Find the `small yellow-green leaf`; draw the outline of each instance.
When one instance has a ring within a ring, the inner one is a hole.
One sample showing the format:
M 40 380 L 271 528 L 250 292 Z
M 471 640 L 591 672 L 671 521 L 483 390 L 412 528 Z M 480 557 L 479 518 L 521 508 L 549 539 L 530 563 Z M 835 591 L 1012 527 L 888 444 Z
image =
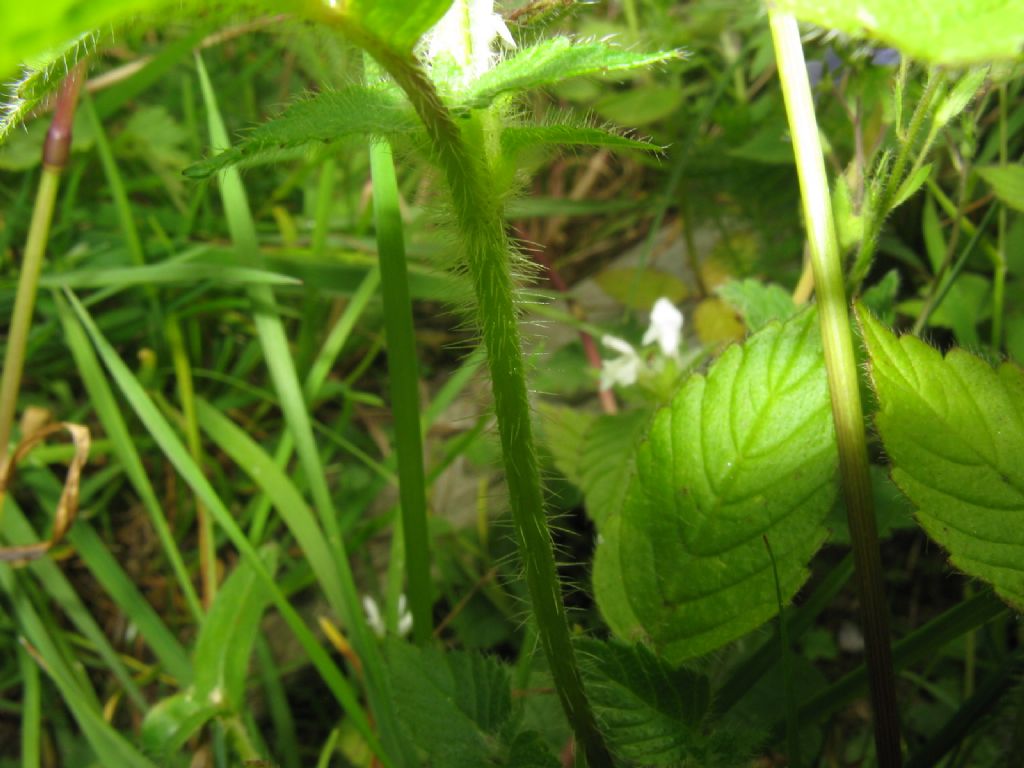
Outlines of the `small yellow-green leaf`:
M 997 198 L 1006 205 L 1018 211 L 1024 211 L 1024 164 L 1019 164 L 978 166 L 976 169 L 979 174 L 992 188 Z
M 677 304 L 688 296 L 688 290 L 684 282 L 673 275 L 657 269 L 647 269 L 640 271 L 634 268 L 612 268 L 605 270 L 597 275 L 595 280 L 604 292 L 624 305 L 630 308 L 643 311 L 649 310 L 659 298 L 664 297 Z
M 856 37 L 873 39 L 898 48 L 906 55 L 938 64 L 961 65 L 1018 57 L 1024 44 L 1024 4 L 1017 0 L 776 0 L 776 9 L 793 13 L 797 18 Z
M 861 307 L 857 310 L 871 362 L 871 377 L 879 403 L 876 425 L 893 466 L 892 478 L 917 508 L 917 519 L 929 535 L 949 552 L 951 563 L 965 573 L 989 582 L 1002 598 L 1019 610 L 1024 608 L 1024 453 L 1024 370 L 1009 362 L 996 368 L 959 348 L 944 355 L 911 335 L 898 338 Z

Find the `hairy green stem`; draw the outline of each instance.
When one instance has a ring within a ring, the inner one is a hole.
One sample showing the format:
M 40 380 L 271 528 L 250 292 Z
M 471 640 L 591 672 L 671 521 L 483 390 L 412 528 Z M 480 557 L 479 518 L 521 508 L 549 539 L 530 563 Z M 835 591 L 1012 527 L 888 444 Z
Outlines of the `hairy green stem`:
M 901 764 L 899 727 L 886 601 L 867 456 L 865 429 L 849 315 L 828 186 L 812 98 L 797 22 L 791 14 L 772 11 L 768 14 L 796 160 L 819 309 L 819 315 L 839 456 L 839 465 L 855 561 L 857 585 L 862 607 L 866 650 L 875 720 L 875 740 L 880 767 L 887 768 Z
M 544 648 L 563 709 L 591 768 L 610 768 L 613 764 L 586 697 L 571 640 L 555 564 L 553 545 L 545 514 L 540 476 L 533 440 L 525 372 L 511 270 L 511 249 L 505 230 L 502 201 L 493 185 L 481 133 L 480 117 L 470 117 L 462 121 L 467 134 L 477 134 L 468 140 L 447 110 L 429 78 L 411 55 L 401 54 L 352 28 L 344 30 L 371 54 L 405 92 L 428 132 L 434 154 L 443 172 L 450 192 L 463 254 L 475 292 L 478 322 L 488 354 L 488 363 L 513 519 L 541 644 Z
M 903 139 L 887 183 L 883 187 L 881 193 L 876 200 L 870 201 L 866 225 L 866 230 L 852 268 L 850 280 L 852 291 L 856 294 L 861 283 L 867 275 L 874 257 L 882 227 L 905 176 L 904 171 L 938 90 L 942 77 L 932 72 L 911 118 L 906 135 Z M 920 160 L 927 151 L 927 147 L 919 155 Z

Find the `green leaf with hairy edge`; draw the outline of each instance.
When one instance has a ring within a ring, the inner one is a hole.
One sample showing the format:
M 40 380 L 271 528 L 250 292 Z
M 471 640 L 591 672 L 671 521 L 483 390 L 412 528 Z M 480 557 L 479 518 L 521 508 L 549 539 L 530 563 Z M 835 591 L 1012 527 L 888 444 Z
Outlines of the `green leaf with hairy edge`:
M 607 643 L 592 639 L 581 639 L 577 644 L 585 687 L 602 731 L 608 739 L 613 750 L 620 759 L 634 761 L 646 766 L 677 765 L 693 755 L 694 749 L 702 740 L 698 729 L 710 703 L 710 683 L 705 675 L 684 668 L 674 669 L 641 644 L 629 646 L 616 642 Z
M 892 478 L 917 508 L 916 518 L 929 535 L 949 552 L 951 563 L 967 574 L 991 583 L 999 596 L 1019 610 L 1024 608 L 1024 446 L 1024 370 L 1009 362 L 996 369 L 961 349 L 954 349 L 945 356 L 913 336 L 898 338 L 860 306 L 857 312 L 870 358 L 871 378 L 881 406 L 875 422 L 893 467 Z
M 776 614 L 778 607 L 770 559 L 761 537 L 768 536 L 776 558 L 783 600 L 789 601 L 807 578 L 807 564 L 826 536 L 825 520 L 837 496 L 837 451 L 815 311 L 810 310 L 782 325 L 770 325 L 740 345 L 731 346 L 704 376 L 691 376 L 669 405 L 658 411 L 636 454 L 636 471 L 626 495 L 618 532 L 609 527 L 598 549 L 618 547 L 621 589 L 603 590 L 609 580 L 594 580 L 597 602 L 606 616 L 635 617 L 637 624 L 628 640 L 645 635 L 670 663 L 706 653 L 752 630 Z M 628 606 L 614 604 L 624 597 Z
M 1006 205 L 1018 211 L 1024 211 L 1024 164 L 1017 164 L 1005 165 L 988 165 L 976 167 L 976 171 L 991 187 L 997 198 Z
M 791 12 L 799 19 L 854 36 L 878 40 L 899 49 L 905 54 L 937 64 L 964 65 L 998 59 L 1013 59 L 1019 55 L 1024 44 L 1024 4 L 1016 0 L 776 0 L 777 10 Z
M 549 446 L 558 469 L 583 492 L 587 513 L 600 531 L 608 519 L 620 511 L 633 469 L 634 443 L 651 417 L 649 411 L 640 409 L 609 415 L 580 414 L 576 409 L 550 406 L 544 410 L 544 423 Z
M 18 64 L 37 57 L 47 49 L 63 45 L 86 32 L 120 20 L 130 15 L 165 4 L 165 0 L 54 0 L 44 3 L 26 3 L 19 0 L 0 0 L 0 61 L 0 78 Z
M 558 125 L 542 125 L 538 126 L 511 126 L 504 129 L 501 135 L 502 149 L 507 153 L 515 153 L 536 147 L 547 146 L 597 146 L 620 150 L 629 149 L 653 152 L 659 152 L 662 148 L 645 140 L 632 138 L 605 128 L 590 126 Z
M 926 163 L 918 168 L 913 174 L 907 176 L 900 185 L 894 198 L 891 208 L 893 211 L 900 206 L 916 193 L 930 176 L 933 167 L 933 163 Z
M 415 133 L 420 127 L 412 110 L 396 91 L 383 87 L 350 86 L 342 90 L 323 93 L 301 100 L 289 106 L 278 116 L 256 127 L 234 146 L 206 160 L 187 167 L 183 173 L 190 178 L 206 178 L 223 169 L 240 163 L 258 161 L 262 155 L 278 155 L 282 150 L 320 142 L 331 142 L 346 136 L 380 136 L 391 137 Z
M 789 293 L 779 285 L 752 279 L 741 280 L 730 280 L 718 287 L 715 292 L 742 316 L 749 331 L 755 333 L 773 321 L 784 321 L 795 314 L 797 310 Z
M 507 669 L 494 658 L 460 651 L 444 653 L 432 647 L 420 648 L 393 638 L 387 641 L 386 652 L 392 691 L 399 717 L 414 742 L 428 757 L 428 764 L 454 768 L 477 768 L 502 765 L 543 766 L 528 734 L 515 735 L 513 731 L 510 679 Z M 519 763 L 507 759 L 518 752 Z
M 522 50 L 501 62 L 478 78 L 463 95 L 463 104 L 476 108 L 485 108 L 503 94 L 513 94 L 533 89 L 548 87 L 573 77 L 616 74 L 644 68 L 682 57 L 679 51 L 640 53 L 626 49 L 605 41 L 581 41 L 566 37 L 554 37 Z
M 401 52 L 410 52 L 423 34 L 436 24 L 445 14 L 452 4 L 452 0 L 342 0 L 329 5 L 336 6 L 339 13 L 388 46 Z M 307 0 L 307 2 L 322 2 L 322 0 Z
M 166 754 L 176 751 L 200 728 L 214 716 L 239 710 L 244 703 L 246 675 L 262 616 L 270 601 L 250 563 L 243 559 L 221 587 L 200 628 L 193 655 L 194 681 L 186 690 L 164 699 L 149 711 L 142 725 L 142 740 L 148 751 Z M 274 572 L 277 558 L 276 545 L 262 548 L 261 555 L 269 571 Z

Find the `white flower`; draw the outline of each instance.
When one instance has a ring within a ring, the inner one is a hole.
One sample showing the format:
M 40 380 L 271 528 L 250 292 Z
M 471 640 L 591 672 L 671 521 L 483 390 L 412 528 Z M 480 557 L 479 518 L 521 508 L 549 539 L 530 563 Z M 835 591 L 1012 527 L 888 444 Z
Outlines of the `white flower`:
M 667 357 L 677 357 L 681 340 L 683 323 L 683 316 L 669 299 L 663 297 L 658 299 L 653 308 L 650 318 L 650 325 L 643 338 L 642 343 L 647 346 L 656 340 L 663 355 Z
M 628 342 L 614 336 L 606 335 L 602 339 L 602 344 L 619 353 L 619 357 L 609 360 L 602 361 L 600 388 L 605 391 L 615 385 L 630 386 L 636 382 L 642 362 L 636 351 Z
M 387 628 L 376 601 L 369 594 L 362 597 L 362 602 L 368 625 L 379 638 L 383 638 L 386 634 Z M 413 618 L 407 607 L 406 597 L 403 593 L 399 598 L 398 605 L 399 620 L 398 625 L 398 634 L 403 637 L 409 634 L 413 625 Z
M 493 0 L 456 0 L 445 15 L 425 37 L 425 57 L 432 62 L 442 54 L 450 56 L 460 71 L 461 85 L 466 85 L 494 66 L 496 57 L 491 47 L 496 38 L 500 38 L 507 47 L 516 48 L 515 43 L 501 15 L 495 12 Z
M 653 360 L 643 356 L 627 342 L 619 338 L 607 335 L 602 338 L 602 344 L 617 352 L 620 356 L 602 362 L 600 385 L 601 390 L 607 390 L 616 385 L 629 386 L 635 383 L 642 374 L 649 373 L 655 376 L 664 369 L 664 357 L 680 362 L 679 350 L 682 339 L 683 316 L 670 300 L 664 297 L 657 300 L 650 315 L 650 324 L 642 339 L 643 348 L 656 343 L 662 356 Z

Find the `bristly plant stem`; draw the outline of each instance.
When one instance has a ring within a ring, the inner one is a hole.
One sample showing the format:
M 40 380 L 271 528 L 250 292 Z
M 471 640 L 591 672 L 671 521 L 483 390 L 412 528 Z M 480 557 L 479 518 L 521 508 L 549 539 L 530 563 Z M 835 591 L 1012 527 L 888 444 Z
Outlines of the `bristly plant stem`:
M 41 176 L 29 229 L 7 341 L 0 386 L 0 468 L 8 459 L 8 447 L 14 420 L 37 290 L 61 175 L 70 156 L 72 136 L 72 126 L 85 65 L 82 60 L 67 75 L 59 93 L 53 119 L 44 143 Z
M 941 76 L 933 72 L 929 77 L 923 93 L 914 110 L 905 136 L 901 137 L 901 144 L 887 182 L 876 199 L 869 199 L 868 204 L 866 230 L 855 258 L 850 277 L 850 286 L 855 295 L 859 289 L 861 283 L 867 275 L 874 257 L 882 227 L 905 176 L 904 172 L 912 154 L 925 121 L 942 80 Z M 927 146 L 919 155 L 919 161 L 923 158 L 927 151 Z
M 888 619 L 871 487 L 864 423 L 847 301 L 825 169 L 809 82 L 797 22 L 792 15 L 771 10 L 769 18 L 796 161 L 812 263 L 836 435 L 843 492 L 846 503 L 860 599 L 862 604 L 867 663 L 870 677 L 877 756 L 881 768 L 892 768 L 901 764 L 900 737 Z
M 461 247 L 475 292 L 478 322 L 486 349 L 510 502 L 534 616 L 562 707 L 591 768 L 610 768 L 614 764 L 595 720 L 583 688 L 561 596 L 550 532 L 547 524 L 538 464 L 533 440 L 523 358 L 511 271 L 511 247 L 505 231 L 502 201 L 491 180 L 480 118 L 468 116 L 460 129 L 441 100 L 433 84 L 411 54 L 401 54 L 346 27 L 352 38 L 369 52 L 405 92 L 427 130 L 434 156 L 441 168 L 450 191 Z

